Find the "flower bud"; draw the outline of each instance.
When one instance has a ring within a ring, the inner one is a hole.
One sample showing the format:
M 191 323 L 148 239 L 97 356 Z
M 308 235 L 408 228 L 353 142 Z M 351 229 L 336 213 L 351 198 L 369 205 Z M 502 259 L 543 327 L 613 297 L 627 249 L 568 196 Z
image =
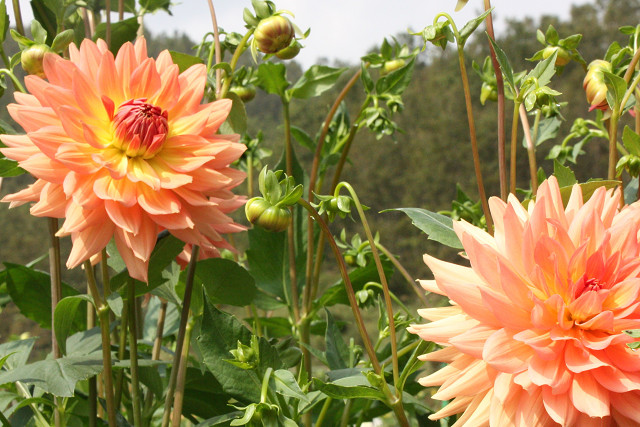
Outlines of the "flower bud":
M 295 35 L 295 31 L 293 25 L 289 19 L 281 15 L 274 15 L 260 21 L 254 32 L 254 39 L 258 49 L 262 52 L 268 54 L 272 54 L 288 47 Z
M 293 42 L 288 46 L 276 52 L 276 57 L 285 60 L 292 59 L 298 55 L 302 46 L 297 41 L 293 40 Z
M 481 88 L 480 101 L 483 106 L 487 100 L 493 101 L 497 101 L 498 97 L 497 88 L 493 85 L 492 85 L 484 81 Z
M 230 92 L 234 93 L 244 102 L 249 102 L 255 97 L 256 93 L 256 89 L 254 85 L 248 84 L 250 85 L 238 86 L 234 86 L 229 89 Z
M 556 58 L 555 65 L 560 67 L 566 65 L 571 61 L 571 57 L 568 51 L 562 47 L 558 46 L 548 46 L 543 49 L 542 55 L 543 59 L 546 59 L 553 55 L 554 52 L 557 52 L 557 56 Z
M 604 111 L 608 109 L 608 104 L 606 99 L 607 87 L 604 78 L 604 72 L 612 72 L 612 64 L 603 60 L 594 60 L 589 64 L 587 73 L 583 82 L 583 86 L 586 92 L 587 100 L 591 106 L 589 110 L 599 109 Z
M 45 79 L 45 75 L 43 67 L 43 60 L 46 53 L 53 52 L 50 47 L 44 44 L 35 44 L 21 52 L 21 65 L 28 74 L 37 76 Z
M 384 76 L 398 69 L 399 69 L 405 65 L 405 61 L 402 59 L 393 59 L 395 60 L 390 60 L 385 62 L 380 71 L 380 76 Z
M 286 230 L 291 221 L 291 213 L 289 208 L 271 205 L 268 201 L 261 197 L 255 197 L 250 199 L 245 206 L 245 211 L 247 219 L 253 224 L 256 224 L 269 231 L 278 232 Z

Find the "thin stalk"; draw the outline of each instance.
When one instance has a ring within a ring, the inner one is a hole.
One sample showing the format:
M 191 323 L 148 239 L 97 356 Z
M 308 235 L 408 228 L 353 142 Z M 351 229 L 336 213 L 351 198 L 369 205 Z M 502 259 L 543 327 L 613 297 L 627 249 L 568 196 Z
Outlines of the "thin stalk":
M 122 21 L 124 18 L 124 0 L 118 0 L 118 17 L 119 21 Z
M 538 109 L 536 112 L 536 115 L 534 121 L 532 139 L 534 147 L 535 146 L 537 145 L 539 131 L 539 127 L 541 119 L 542 111 Z
M 517 139 L 519 116 L 519 110 L 520 104 L 518 101 L 514 101 L 514 106 L 512 122 L 511 127 L 511 134 L 510 157 L 510 188 L 509 192 L 515 195 L 516 191 L 516 170 L 517 164 L 516 160 L 517 146 Z
M 322 427 L 324 420 L 333 400 L 331 397 L 327 397 L 320 412 L 316 421 L 315 427 Z
M 186 377 L 186 371 L 192 332 L 194 324 L 193 318 L 191 318 L 187 325 L 185 333 L 185 342 L 182 351 L 182 361 L 180 365 L 178 375 L 174 400 L 174 407 L 172 423 L 172 427 L 179 427 L 180 425 L 184 397 L 184 393 Z
M 1 70 L 0 68 L 0 75 L 3 74 L 8 75 L 17 91 L 18 90 L 23 93 L 27 93 L 25 88 L 20 82 L 16 76 L 14 75 L 12 71 L 6 68 L 2 68 Z
M 131 388 L 133 411 L 134 426 L 141 426 L 142 419 L 141 414 L 141 399 L 139 383 L 137 348 L 137 323 L 136 308 L 134 303 L 135 299 L 135 283 L 132 278 L 128 281 L 129 317 L 129 346 L 131 378 Z
M 119 360 L 124 360 L 125 356 L 127 335 L 128 331 L 129 305 L 131 305 L 127 298 L 123 303 L 122 315 L 120 321 L 118 356 Z M 122 397 L 124 376 L 124 372 L 121 368 L 116 374 L 115 395 L 115 403 L 116 409 L 120 407 Z
M 105 37 L 107 46 L 110 47 L 111 45 L 111 35 L 112 31 L 111 26 L 111 0 L 105 0 L 105 22 L 106 28 Z
M 161 304 L 156 329 L 156 334 L 152 350 L 151 359 L 154 360 L 159 360 L 161 351 L 162 341 L 164 331 L 164 327 L 168 305 L 167 300 L 161 300 Z M 145 405 L 143 413 L 147 416 L 151 416 L 150 412 L 153 405 L 153 393 L 148 388 L 145 398 Z
M 11 425 L 9 421 L 0 410 L 0 422 L 1 422 L 3 427 L 11 427 Z
M 136 37 L 142 37 L 144 34 L 144 16 L 146 12 L 146 8 L 141 8 L 137 17 L 138 27 L 137 34 L 136 32 Z
M 23 36 L 25 36 L 25 32 L 21 14 L 20 4 L 20 0 L 14 0 L 12 1 L 13 5 L 13 8 L 15 20 L 16 29 L 19 34 Z
M 218 64 L 222 61 L 221 54 L 221 50 L 219 34 L 219 29 L 218 25 L 214 6 L 212 0 L 208 0 L 209 9 L 210 11 L 213 29 L 214 37 L 215 54 L 216 64 Z M 220 96 L 222 88 L 220 84 L 221 82 L 221 69 L 216 69 L 216 98 L 220 100 Z
M 188 267 L 180 321 L 174 357 L 166 397 L 162 422 L 162 427 L 168 427 L 171 413 L 171 408 L 173 401 L 179 369 L 182 357 L 182 350 L 184 343 L 192 293 L 195 274 L 199 251 L 199 246 L 193 244 L 191 258 Z
M 94 301 L 100 323 L 102 340 L 102 350 L 104 371 L 103 371 L 104 391 L 107 409 L 108 422 L 110 427 L 116 427 L 116 409 L 114 403 L 113 385 L 112 376 L 112 367 L 110 343 L 109 309 L 99 294 L 92 266 L 90 261 L 84 261 L 84 268 L 90 293 Z
M 401 263 L 399 261 L 388 249 L 378 242 L 377 245 L 378 249 L 392 262 L 395 267 L 402 275 L 406 279 L 410 286 L 417 296 L 425 306 L 429 305 L 428 301 L 424 293 Z
M 345 403 L 345 407 L 342 414 L 340 423 L 340 427 L 347 427 L 353 399 L 347 399 Z
M 525 138 L 527 145 L 527 149 L 531 180 L 532 192 L 534 196 L 536 195 L 538 186 L 537 173 L 537 167 L 535 153 L 535 144 L 532 137 L 531 133 L 528 119 L 525 107 L 521 104 L 519 108 L 520 118 L 521 120 Z
M 246 47 L 248 41 L 252 35 L 254 30 L 250 29 L 243 37 L 236 48 L 232 57 L 229 64 L 232 74 L 234 70 L 241 55 L 245 51 Z M 227 75 L 225 79 L 223 84 L 222 89 L 218 95 L 217 94 L 217 99 L 221 99 L 225 97 L 229 89 L 232 79 L 232 75 Z
M 89 427 L 97 427 L 97 411 L 98 407 L 97 402 L 97 378 L 98 377 L 94 376 L 88 379 L 89 392 L 88 390 L 89 398 Z M 96 321 L 95 312 L 90 305 L 87 311 L 87 330 L 92 329 L 95 325 L 95 319 Z
M 334 194 L 337 196 L 341 188 L 345 188 L 350 194 L 353 200 L 359 215 L 361 222 L 370 245 L 375 264 L 377 269 L 382 287 L 389 324 L 390 340 L 392 355 L 393 357 L 392 366 L 394 385 L 398 384 L 399 375 L 399 371 L 397 353 L 397 345 L 395 325 L 392 301 L 387 280 L 384 271 L 376 244 L 361 203 L 355 191 L 349 183 L 345 182 L 341 182 L 336 188 Z M 398 393 L 398 398 L 401 398 L 401 393 Z
M 59 238 L 55 236 L 58 229 L 58 222 L 57 218 L 48 218 L 49 240 L 49 260 L 50 276 L 51 298 L 51 324 L 54 325 L 54 312 L 57 305 L 61 298 L 61 284 L 60 251 L 60 245 Z M 54 423 L 56 427 L 61 426 L 62 418 L 61 398 L 55 397 Z M 52 326 L 51 335 L 53 358 L 58 360 L 62 355 Z
M 35 403 L 31 403 L 28 405 L 34 413 L 36 426 L 39 427 L 50 427 L 49 423 L 44 417 L 40 411 Z M 27 399 L 31 399 L 33 397 L 25 385 L 21 381 L 16 381 L 15 383 L 18 393 Z
M 249 199 L 253 197 L 253 185 L 254 180 L 253 165 L 253 154 L 250 150 L 247 154 L 247 198 Z
M 505 121 L 505 103 L 504 82 L 501 69 L 499 64 L 492 44 L 489 43 L 491 59 L 496 78 L 496 84 L 498 95 L 498 115 L 497 119 L 498 123 L 498 156 L 499 174 L 501 198 L 506 201 L 508 195 L 507 190 L 507 179 L 505 149 L 506 142 Z M 492 13 L 489 13 L 485 19 L 487 33 L 490 38 L 495 41 L 492 17 Z M 490 0 L 484 0 L 484 6 L 486 12 L 491 8 Z

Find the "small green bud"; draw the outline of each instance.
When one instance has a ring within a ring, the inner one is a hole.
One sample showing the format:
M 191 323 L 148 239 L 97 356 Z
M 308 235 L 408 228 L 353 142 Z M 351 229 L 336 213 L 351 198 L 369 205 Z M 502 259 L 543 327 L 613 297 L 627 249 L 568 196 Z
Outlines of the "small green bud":
M 497 101 L 498 97 L 497 88 L 493 85 L 486 82 L 483 82 L 481 89 L 480 101 L 483 106 L 487 100 L 493 101 Z
M 255 98 L 256 93 L 256 89 L 254 85 L 249 84 L 242 86 L 232 86 L 229 91 L 236 94 L 243 102 L 248 102 Z
M 405 64 L 406 62 L 402 59 L 393 59 L 395 60 L 386 61 L 382 67 L 380 71 L 380 76 L 384 76 L 398 69 L 402 68 Z
M 44 57 L 46 53 L 53 52 L 50 47 L 44 44 L 35 44 L 22 51 L 21 56 L 21 64 L 23 68 L 28 74 L 37 76 L 45 79 L 43 64 Z
M 247 219 L 253 224 L 256 224 L 264 228 L 269 231 L 278 232 L 286 230 L 291 221 L 291 213 L 288 208 L 271 205 L 268 201 L 261 197 L 255 197 L 250 199 L 245 206 L 245 211 Z
M 273 15 L 260 21 L 254 33 L 254 40 L 257 46 L 258 50 L 266 54 L 273 54 L 289 46 L 295 35 L 295 30 L 290 20 L 284 16 L 280 15 Z
M 546 59 L 553 55 L 554 52 L 557 52 L 557 56 L 556 58 L 555 65 L 560 67 L 568 64 L 571 60 L 571 56 L 567 50 L 559 46 L 548 46 L 543 49 L 542 55 L 543 59 Z

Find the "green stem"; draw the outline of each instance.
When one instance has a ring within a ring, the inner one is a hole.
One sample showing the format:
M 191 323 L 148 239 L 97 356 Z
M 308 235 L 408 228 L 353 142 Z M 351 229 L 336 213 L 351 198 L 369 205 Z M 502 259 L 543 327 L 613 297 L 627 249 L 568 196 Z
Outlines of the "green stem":
M 9 421 L 0 410 L 0 422 L 1 422 L 3 427 L 11 427 L 11 425 Z
M 268 367 L 265 372 L 262 382 L 261 387 L 260 399 L 260 403 L 266 403 L 269 389 L 269 381 L 271 374 L 273 370 L 271 367 Z
M 395 267 L 402 275 L 406 279 L 409 284 L 411 288 L 415 292 L 417 296 L 426 307 L 429 303 L 424 292 L 404 267 L 395 256 L 380 243 L 376 243 L 379 250 L 393 263 Z
M 90 293 L 94 301 L 100 324 L 101 329 L 103 364 L 104 368 L 103 373 L 104 389 L 109 427 L 116 427 L 116 411 L 113 391 L 112 370 L 109 316 L 109 309 L 99 294 L 92 266 L 90 261 L 84 261 L 84 268 Z
M 316 421 L 315 427 L 322 427 L 324 420 L 333 400 L 331 397 L 327 397 L 320 412 Z
M 4 74 L 8 75 L 17 90 L 23 93 L 26 93 L 26 89 L 24 87 L 17 78 L 13 72 L 8 69 L 4 68 L 0 69 L 0 75 Z
M 188 267 L 180 321 L 173 362 L 165 402 L 162 423 L 162 427 L 168 427 L 171 415 L 171 411 L 177 379 L 182 357 L 182 350 L 184 343 L 187 323 L 189 316 L 190 305 L 197 262 L 199 251 L 199 246 L 193 244 L 191 258 Z
M 89 398 L 89 427 L 96 427 L 97 425 L 97 378 L 98 377 L 94 376 L 88 379 L 89 392 L 88 390 Z M 87 313 L 87 331 L 95 327 L 95 311 L 89 306 Z
M 194 321 L 191 317 L 187 324 L 185 335 L 185 342 L 182 351 L 182 360 L 179 369 L 174 400 L 174 410 L 172 422 L 172 427 L 179 427 L 181 423 L 183 402 L 184 400 L 184 394 L 188 357 L 190 349 L 190 344 Z
M 397 304 L 409 315 L 411 315 L 411 311 L 398 299 L 396 295 L 391 292 L 390 291 L 390 296 L 396 303 Z M 382 285 L 376 282 L 367 282 L 363 287 L 363 289 L 366 289 L 370 287 L 379 288 L 377 289 L 383 290 L 383 289 Z
M 111 45 L 111 35 L 112 31 L 111 26 L 111 0 L 105 0 L 105 22 L 106 28 L 105 37 L 107 46 L 110 47 Z
M 505 104 L 504 81 L 500 67 L 493 45 L 489 43 L 491 59 L 496 78 L 496 84 L 498 96 L 498 145 L 499 173 L 501 197 L 505 201 L 508 195 L 505 149 L 506 142 L 505 121 Z M 492 17 L 492 13 L 489 13 L 485 19 L 487 32 L 490 39 L 495 40 Z M 491 5 L 490 0 L 484 0 L 484 7 L 485 11 L 491 10 Z
M 538 185 L 537 176 L 537 168 L 535 152 L 535 144 L 531 134 L 530 128 L 526 111 L 525 107 L 521 104 L 519 109 L 520 117 L 522 124 L 524 134 L 527 145 L 527 149 L 530 172 L 531 178 L 531 182 L 532 194 L 535 196 L 537 192 Z
M 334 196 L 338 196 L 341 188 L 345 188 L 350 194 L 353 200 L 357 210 L 366 235 L 369 242 L 382 287 L 389 324 L 390 334 L 390 341 L 393 360 L 392 365 L 394 385 L 398 383 L 399 372 L 397 354 L 397 346 L 395 324 L 391 297 L 388 284 L 381 261 L 377 247 L 361 203 L 353 187 L 348 183 L 343 181 L 339 183 L 334 192 Z M 398 398 L 402 397 L 399 394 Z
M 253 183 L 254 179 L 253 166 L 253 154 L 250 150 L 247 154 L 247 198 L 249 199 L 253 197 Z
M 15 20 L 16 28 L 17 31 L 20 35 L 25 36 L 25 32 L 21 14 L 20 4 L 20 0 L 14 0 L 12 1 L 13 5 L 13 8 Z
M 126 349 L 126 343 L 128 331 L 129 305 L 133 304 L 128 299 L 124 299 L 123 306 L 122 315 L 120 319 L 118 356 L 119 360 L 124 360 Z M 121 403 L 123 388 L 124 376 L 124 372 L 121 368 L 116 374 L 115 393 L 115 407 L 119 408 Z
M 153 345 L 151 359 L 154 360 L 159 360 L 164 332 L 164 326 L 167 312 L 168 302 L 162 299 L 156 327 L 156 335 Z M 151 410 L 153 406 L 153 395 L 152 391 L 148 389 L 145 398 L 145 405 L 143 413 L 145 417 L 152 417 Z M 147 426 L 150 422 L 150 418 L 147 423 Z
M 219 34 L 219 29 L 218 25 L 214 6 L 212 0 L 208 0 L 209 9 L 210 11 L 213 29 L 214 37 L 214 45 L 216 64 L 218 64 L 222 61 L 221 54 L 221 50 Z M 221 80 L 221 69 L 216 69 L 216 98 L 220 100 L 220 94 L 222 89 L 220 84 Z M 209 72 L 211 64 L 211 52 L 207 66 L 207 73 Z
M 134 422 L 134 426 L 138 427 L 142 425 L 141 410 L 141 398 L 139 384 L 138 362 L 137 351 L 137 320 L 135 302 L 135 283 L 133 279 L 130 279 L 127 284 L 128 288 L 129 310 L 129 346 L 131 378 L 131 389 L 133 410 Z
M 517 146 L 517 139 L 519 116 L 519 110 L 520 104 L 518 101 L 514 101 L 514 108 L 511 129 L 510 161 L 510 188 L 509 193 L 516 195 L 516 170 L 517 164 L 516 160 Z
M 345 403 L 345 407 L 343 411 L 340 423 L 340 427 L 347 427 L 348 425 L 349 417 L 351 409 L 353 403 L 353 399 L 348 399 Z
M 539 129 L 542 111 L 538 109 L 536 112 L 533 129 L 532 140 L 535 146 L 537 145 Z
M 31 403 L 28 405 L 34 413 L 36 425 L 38 427 L 50 427 L 49 423 L 44 417 L 40 411 L 35 403 Z M 21 381 L 16 381 L 15 383 L 18 393 L 27 399 L 31 399 L 33 397 L 25 385 Z
M 418 360 L 418 356 L 428 352 L 427 349 L 433 347 L 433 343 L 420 340 L 419 342 L 405 366 L 400 377 L 400 382 L 401 390 L 403 390 L 407 379 L 409 375 L 417 369 L 416 365 L 424 363 Z
M 234 70 L 241 55 L 244 51 L 246 47 L 248 41 L 252 35 L 254 30 L 250 29 L 243 37 L 236 48 L 232 57 L 229 63 L 231 74 Z M 217 94 L 217 99 L 221 99 L 225 97 L 229 90 L 232 79 L 232 74 L 227 76 L 226 76 L 223 84 L 222 89 L 218 95 Z

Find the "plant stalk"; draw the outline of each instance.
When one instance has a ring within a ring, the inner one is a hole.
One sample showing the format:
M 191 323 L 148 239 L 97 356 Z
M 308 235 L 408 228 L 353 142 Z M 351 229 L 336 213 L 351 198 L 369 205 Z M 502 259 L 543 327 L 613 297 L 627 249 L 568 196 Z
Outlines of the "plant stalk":
M 141 403 L 142 401 L 140 392 L 139 379 L 137 349 L 137 322 L 135 299 L 135 283 L 133 279 L 128 280 L 128 296 L 129 302 L 128 306 L 129 312 L 129 346 L 131 378 L 131 389 L 133 410 L 134 426 L 142 426 L 141 407 Z
M 182 360 L 180 364 L 177 381 L 174 402 L 174 410 L 172 422 L 172 427 L 178 427 L 180 426 L 184 395 L 187 365 L 192 331 L 194 325 L 193 318 L 191 318 L 187 325 L 185 333 L 185 342 L 182 351 Z
M 535 144 L 532 137 L 530 127 L 526 110 L 522 103 L 519 108 L 520 117 L 527 146 L 528 159 L 531 178 L 532 194 L 536 195 L 538 186 L 537 173 L 537 168 L 535 150 Z
M 57 305 L 61 298 L 61 284 L 60 251 L 60 245 L 59 238 L 55 236 L 58 229 L 58 222 L 57 218 L 48 218 L 49 240 L 49 261 L 50 275 L 51 297 L 51 324 L 55 325 L 54 313 Z M 61 399 L 55 396 L 54 401 L 55 405 L 54 416 L 54 422 L 56 427 L 61 426 L 62 416 Z M 51 328 L 51 341 L 53 357 L 56 360 L 62 356 L 55 334 L 54 327 Z

